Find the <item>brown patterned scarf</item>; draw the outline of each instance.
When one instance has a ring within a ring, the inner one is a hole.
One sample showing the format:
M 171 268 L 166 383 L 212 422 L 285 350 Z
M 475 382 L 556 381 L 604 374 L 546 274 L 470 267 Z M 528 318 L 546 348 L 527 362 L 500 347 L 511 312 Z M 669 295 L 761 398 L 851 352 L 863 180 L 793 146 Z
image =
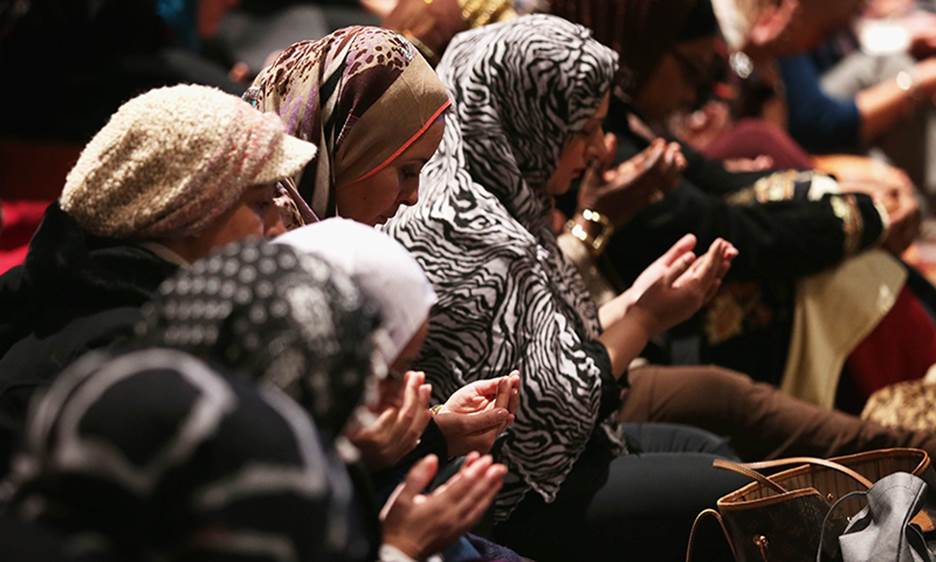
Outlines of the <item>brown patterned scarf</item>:
M 314 169 L 298 175 L 287 187 L 305 223 L 341 214 L 335 205 L 334 190 L 339 186 L 365 179 L 385 168 L 414 142 L 441 116 L 451 103 L 445 88 L 432 69 L 407 40 L 394 32 L 374 27 L 354 26 L 337 31 L 319 40 L 299 42 L 284 50 L 273 63 L 262 71 L 244 97 L 259 109 L 280 114 L 290 134 L 317 144 L 320 150 Z

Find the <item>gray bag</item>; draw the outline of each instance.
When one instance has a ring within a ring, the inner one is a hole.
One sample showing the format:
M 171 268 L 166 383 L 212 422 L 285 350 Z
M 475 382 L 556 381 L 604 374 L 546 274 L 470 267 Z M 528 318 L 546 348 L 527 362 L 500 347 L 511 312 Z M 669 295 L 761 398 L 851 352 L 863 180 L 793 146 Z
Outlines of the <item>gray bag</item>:
M 905 472 L 896 472 L 877 481 L 870 490 L 853 492 L 837 500 L 828 514 L 834 512 L 841 502 L 858 495 L 866 497 L 867 506 L 853 517 L 839 538 L 842 562 L 936 562 L 917 526 L 911 524 L 911 520 L 921 509 L 926 496 L 927 485 L 922 479 Z M 821 562 L 822 555 L 821 548 L 816 557 L 817 562 Z M 822 533 L 826 533 L 824 521 Z

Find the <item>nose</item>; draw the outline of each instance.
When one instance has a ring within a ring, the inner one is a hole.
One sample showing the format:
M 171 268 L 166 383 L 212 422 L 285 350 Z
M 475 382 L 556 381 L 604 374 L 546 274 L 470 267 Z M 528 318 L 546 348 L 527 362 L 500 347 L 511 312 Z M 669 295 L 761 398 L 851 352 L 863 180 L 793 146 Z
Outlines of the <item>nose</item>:
M 419 183 L 418 180 L 412 183 L 413 185 L 404 189 L 401 193 L 400 203 L 408 206 L 412 206 L 418 203 L 419 195 Z

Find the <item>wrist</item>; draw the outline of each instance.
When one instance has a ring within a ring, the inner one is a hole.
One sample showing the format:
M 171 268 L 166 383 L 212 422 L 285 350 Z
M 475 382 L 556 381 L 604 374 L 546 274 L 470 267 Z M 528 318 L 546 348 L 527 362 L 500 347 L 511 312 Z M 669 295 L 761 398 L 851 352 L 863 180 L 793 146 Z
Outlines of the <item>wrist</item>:
M 396 536 L 385 532 L 384 540 L 379 552 L 380 562 L 406 562 L 422 560 L 424 557 L 420 548 L 413 544 L 403 536 Z
M 626 318 L 633 322 L 634 326 L 638 329 L 641 335 L 648 341 L 662 331 L 653 313 L 640 304 L 640 300 L 632 303 L 628 308 Z
M 584 244 L 595 257 L 601 255 L 614 233 L 614 227 L 607 215 L 590 208 L 586 208 L 577 212 L 566 224 L 564 231 Z

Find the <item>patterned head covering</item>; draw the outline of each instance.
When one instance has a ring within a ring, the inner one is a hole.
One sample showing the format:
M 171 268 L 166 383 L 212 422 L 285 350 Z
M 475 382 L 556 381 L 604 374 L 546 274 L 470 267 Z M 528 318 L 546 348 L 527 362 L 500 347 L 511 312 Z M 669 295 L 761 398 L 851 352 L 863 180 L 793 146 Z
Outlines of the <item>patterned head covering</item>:
M 196 85 L 179 85 L 151 90 L 123 104 L 87 145 L 67 178 L 60 200 L 61 208 L 76 220 L 84 230 L 98 236 L 154 240 L 195 235 L 234 207 L 248 187 L 274 183 L 298 173 L 316 154 L 316 146 L 285 134 L 282 121 L 253 109 L 241 99 L 211 87 Z
M 460 36 L 451 46 L 450 65 L 438 68 L 439 76 L 451 87 L 463 140 L 465 165 L 472 177 L 506 206 L 516 220 L 532 231 L 549 218 L 550 199 L 544 188 L 554 171 L 566 141 L 593 116 L 604 94 L 609 92 L 617 70 L 617 58 L 613 52 L 597 44 L 587 29 L 566 24 L 546 16 L 532 16 L 492 31 L 485 30 Z M 560 33 L 562 40 L 552 35 L 553 31 Z M 540 64 L 530 58 L 534 52 Z M 543 25 L 549 32 L 535 26 Z
M 304 41 L 291 45 L 269 66 L 260 73 L 244 97 L 260 110 L 279 114 L 291 134 L 318 144 L 320 150 L 314 169 L 298 176 L 289 188 L 305 222 L 334 216 L 340 211 L 335 208 L 334 187 L 370 177 L 387 166 L 423 134 L 443 113 L 452 102 L 432 69 L 410 43 L 394 32 L 374 27 L 354 26 L 337 31 L 317 41 Z
M 419 265 L 399 243 L 373 228 L 350 220 L 335 218 L 287 232 L 274 241 L 288 245 L 299 251 L 320 257 L 349 276 L 358 287 L 379 306 L 382 319 L 381 328 L 387 337 L 381 339 L 380 351 L 387 365 L 392 364 L 428 318 L 430 310 L 437 300 L 436 294 Z
M 446 52 L 437 70 L 456 100 L 439 150 L 423 171 L 421 187 L 425 195 L 416 206 L 402 210 L 385 228 L 414 255 L 433 285 L 439 300 L 431 312 L 429 336 L 416 368 L 426 371 L 438 399 L 444 399 L 464 384 L 520 369 L 523 383 L 520 408 L 500 450 L 510 472 L 496 503 L 496 519 L 503 520 L 531 488 L 551 501 L 597 425 L 607 353 L 596 339 L 600 330 L 595 307 L 574 267 L 564 260 L 548 224 L 549 202 L 542 188 L 554 169 L 565 141 L 591 119 L 616 76 L 616 54 L 591 38 L 588 29 L 550 15 L 525 17 L 458 35 Z
M 286 246 L 250 241 L 228 246 L 216 255 L 199 261 L 161 285 L 158 297 L 145 307 L 138 333 L 147 345 L 175 348 L 210 361 L 226 370 L 241 373 L 253 379 L 270 381 L 310 411 L 320 430 L 339 432 L 362 397 L 365 381 L 374 368 L 372 336 L 377 326 L 378 316 L 371 302 L 362 296 L 348 277 L 318 258 L 300 253 Z
M 551 13 L 588 27 L 593 31 L 595 39 L 615 50 L 619 55 L 622 67 L 631 74 L 627 90 L 632 94 L 644 84 L 658 64 L 663 54 L 677 42 L 719 33 L 718 25 L 714 15 L 711 0 L 550 0 Z

